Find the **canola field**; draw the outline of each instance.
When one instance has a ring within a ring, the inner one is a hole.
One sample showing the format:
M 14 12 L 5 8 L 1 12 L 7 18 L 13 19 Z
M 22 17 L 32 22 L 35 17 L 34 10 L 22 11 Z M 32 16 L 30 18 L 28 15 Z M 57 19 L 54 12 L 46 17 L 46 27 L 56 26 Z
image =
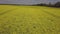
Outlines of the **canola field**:
M 0 34 L 60 34 L 60 8 L 44 7 L 45 6 L 19 6 L 5 5 L 0 5 Z

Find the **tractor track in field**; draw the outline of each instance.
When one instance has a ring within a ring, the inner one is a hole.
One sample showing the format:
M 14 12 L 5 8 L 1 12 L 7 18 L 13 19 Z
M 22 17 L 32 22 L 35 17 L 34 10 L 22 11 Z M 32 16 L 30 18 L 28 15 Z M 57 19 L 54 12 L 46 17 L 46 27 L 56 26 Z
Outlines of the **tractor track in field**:
M 58 16 L 45 10 L 43 8 L 43 12 L 48 13 L 46 14 L 52 15 L 52 16 L 60 19 L 60 16 Z
M 17 8 L 13 9 L 10 9 L 1 13 L 0 12 L 0 16 L 7 13 L 17 9 Z
M 25 7 L 21 6 L 23 7 L 18 7 L 8 8 L 4 7 L 6 8 L 5 10 L 3 6 L 3 9 L 0 9 L 1 11 L 0 12 L 0 16 L 3 16 L 1 17 L 0 18 L 0 34 L 59 34 L 60 32 L 60 26 L 59 28 L 60 24 L 59 21 L 60 23 L 60 16 L 55 14 L 56 13 L 52 13 L 52 11 L 50 12 L 44 9 L 45 8 L 41 8 L 29 7 Z M 8 5 L 8 7 L 9 7 L 9 6 Z

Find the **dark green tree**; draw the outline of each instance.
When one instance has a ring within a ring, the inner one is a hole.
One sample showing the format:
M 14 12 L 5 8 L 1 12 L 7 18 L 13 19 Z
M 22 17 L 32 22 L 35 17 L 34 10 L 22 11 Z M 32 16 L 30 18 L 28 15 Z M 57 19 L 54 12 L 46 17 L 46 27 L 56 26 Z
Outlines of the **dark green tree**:
M 60 2 L 58 2 L 54 5 L 57 7 L 60 7 Z

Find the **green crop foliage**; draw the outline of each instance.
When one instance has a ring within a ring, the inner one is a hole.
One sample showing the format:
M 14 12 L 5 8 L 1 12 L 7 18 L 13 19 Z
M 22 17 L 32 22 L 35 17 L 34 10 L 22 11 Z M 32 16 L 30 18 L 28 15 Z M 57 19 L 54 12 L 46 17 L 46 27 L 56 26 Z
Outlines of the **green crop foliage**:
M 45 6 L 19 6 L 5 5 L 0 5 L 0 34 L 60 34 L 60 8 L 44 7 Z

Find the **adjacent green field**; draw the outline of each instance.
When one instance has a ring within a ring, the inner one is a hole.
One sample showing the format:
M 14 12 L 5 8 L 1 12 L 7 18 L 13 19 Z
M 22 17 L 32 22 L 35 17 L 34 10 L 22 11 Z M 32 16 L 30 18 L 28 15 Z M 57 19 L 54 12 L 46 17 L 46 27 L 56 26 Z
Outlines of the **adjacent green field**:
M 60 8 L 53 8 L 40 6 L 19 6 L 5 5 L 0 5 L 0 34 L 60 34 Z

